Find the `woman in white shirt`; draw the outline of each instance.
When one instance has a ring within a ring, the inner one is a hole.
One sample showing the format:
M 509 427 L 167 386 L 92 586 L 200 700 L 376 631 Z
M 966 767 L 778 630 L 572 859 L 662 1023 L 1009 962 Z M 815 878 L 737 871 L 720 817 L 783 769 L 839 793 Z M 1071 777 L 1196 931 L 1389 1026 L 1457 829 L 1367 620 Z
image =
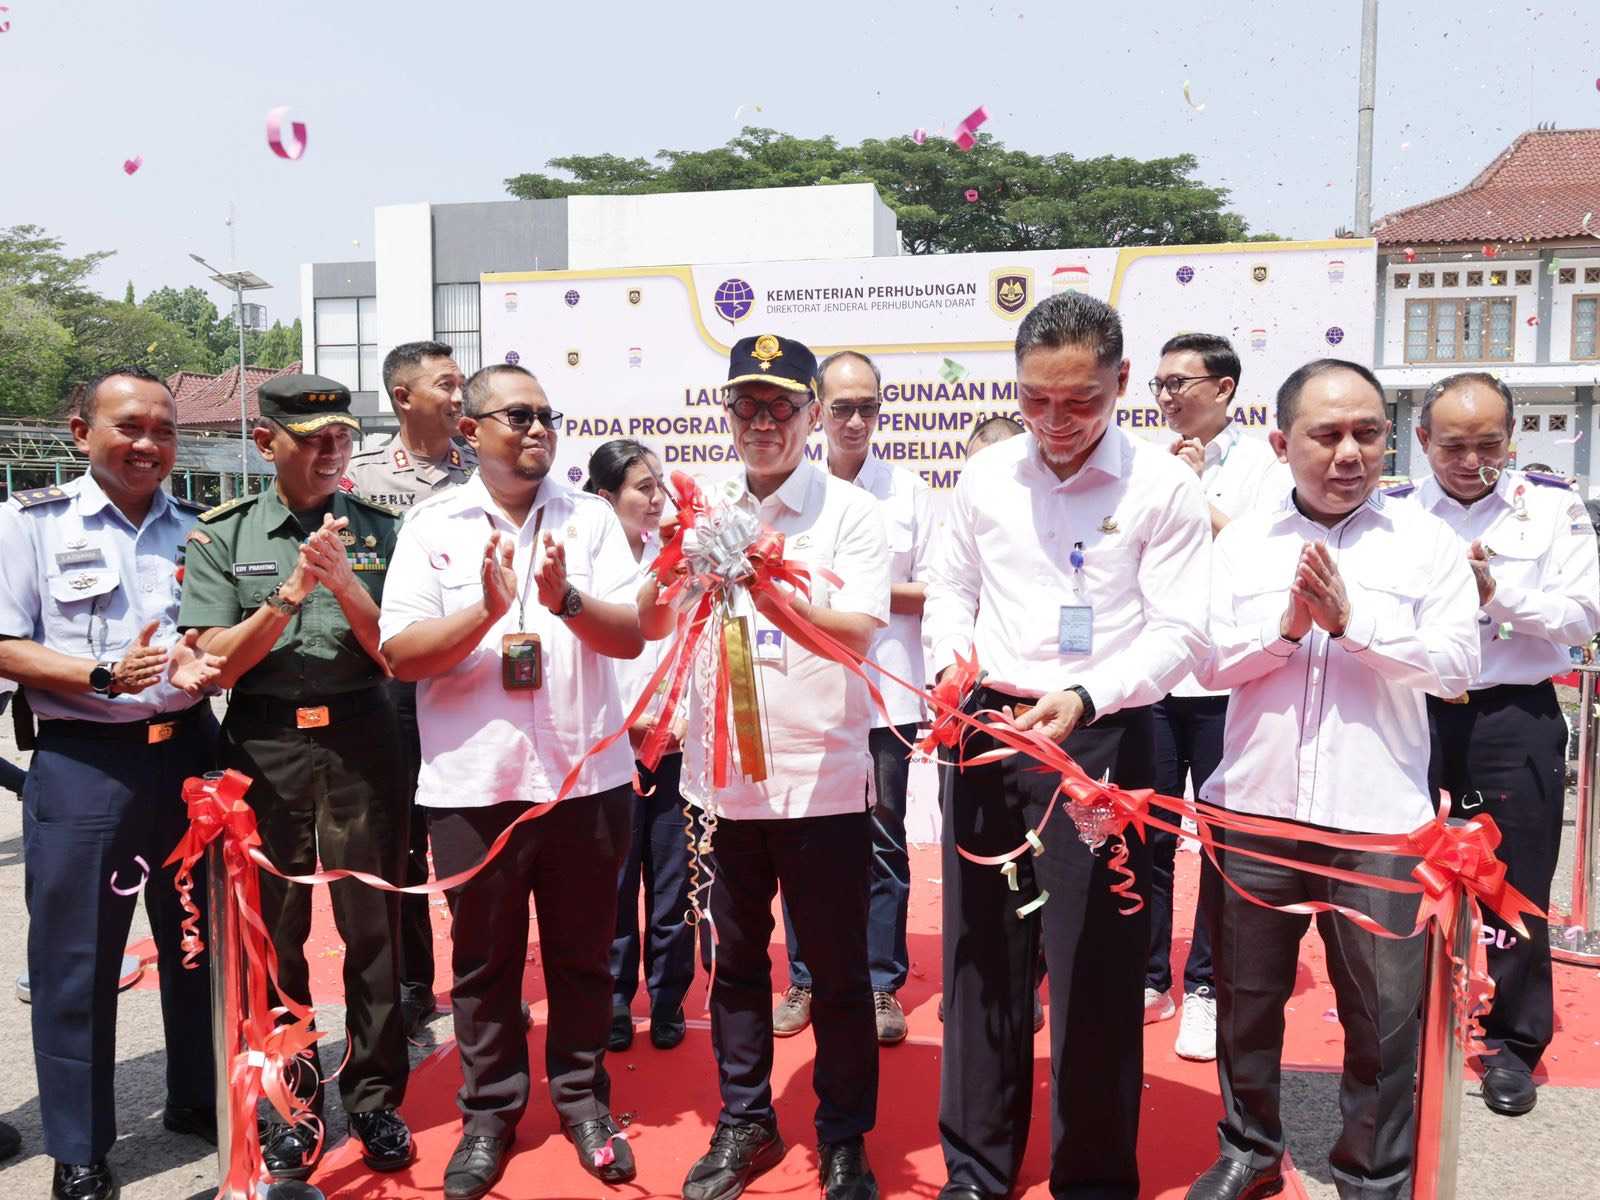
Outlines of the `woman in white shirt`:
M 675 1048 L 686 1036 L 682 1002 L 694 975 L 694 933 L 684 919 L 689 903 L 688 821 L 679 788 L 682 764 L 680 719 L 676 717 L 669 751 L 653 771 L 636 762 L 638 782 L 634 802 L 632 847 L 620 873 L 616 932 L 610 959 L 613 982 L 613 1010 L 609 1049 L 622 1051 L 631 1045 L 634 1033 L 631 1005 L 638 987 L 641 964 L 650 1001 L 650 1038 L 657 1049 Z M 590 458 L 586 489 L 612 504 L 643 574 L 660 549 L 659 526 L 667 498 L 659 458 L 640 442 L 621 438 L 601 444 Z M 671 643 L 669 639 L 647 643 L 638 659 L 614 661 L 622 704 L 631 711 Z M 649 730 L 648 714 L 629 731 L 636 751 Z M 645 896 L 645 920 L 642 928 L 639 896 L 642 882 Z

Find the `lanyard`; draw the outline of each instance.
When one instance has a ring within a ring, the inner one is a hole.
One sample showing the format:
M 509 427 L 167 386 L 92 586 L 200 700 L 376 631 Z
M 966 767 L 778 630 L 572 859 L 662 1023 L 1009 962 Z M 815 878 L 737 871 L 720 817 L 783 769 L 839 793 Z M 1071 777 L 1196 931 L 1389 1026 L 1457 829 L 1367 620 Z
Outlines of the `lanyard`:
M 542 503 L 536 513 L 528 566 L 523 584 L 518 593 L 518 615 L 517 628 L 518 632 L 525 632 L 525 612 L 527 596 L 532 586 L 533 566 L 537 558 L 540 534 L 545 508 Z M 486 512 L 486 519 L 494 532 L 499 532 L 493 522 L 492 515 Z M 500 569 L 497 561 L 495 568 Z

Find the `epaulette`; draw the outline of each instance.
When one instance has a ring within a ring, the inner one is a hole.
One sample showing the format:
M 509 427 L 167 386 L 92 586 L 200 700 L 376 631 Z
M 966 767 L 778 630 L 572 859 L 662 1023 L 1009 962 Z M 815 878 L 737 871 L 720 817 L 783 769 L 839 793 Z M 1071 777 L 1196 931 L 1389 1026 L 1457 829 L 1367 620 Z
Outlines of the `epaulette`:
M 1529 481 L 1537 485 L 1571 490 L 1571 485 L 1564 477 L 1536 472 L 1524 472 L 1524 477 Z
M 206 506 L 190 499 L 169 494 L 168 500 L 182 510 L 199 514 L 206 511 Z
M 348 500 L 391 517 L 400 517 L 404 514 L 399 509 L 367 498 L 355 492 L 345 492 L 344 494 Z
M 210 523 L 240 507 L 255 501 L 261 493 L 257 493 L 252 495 L 237 497 L 205 511 L 199 515 L 199 520 L 204 523 Z
M 54 502 L 67 500 L 71 497 L 57 485 L 51 485 L 46 487 L 13 492 L 11 498 L 15 500 L 20 508 L 27 509 Z
M 1381 489 L 1382 495 L 1394 498 L 1402 498 L 1411 494 L 1415 491 L 1417 484 L 1409 482 L 1385 489 Z

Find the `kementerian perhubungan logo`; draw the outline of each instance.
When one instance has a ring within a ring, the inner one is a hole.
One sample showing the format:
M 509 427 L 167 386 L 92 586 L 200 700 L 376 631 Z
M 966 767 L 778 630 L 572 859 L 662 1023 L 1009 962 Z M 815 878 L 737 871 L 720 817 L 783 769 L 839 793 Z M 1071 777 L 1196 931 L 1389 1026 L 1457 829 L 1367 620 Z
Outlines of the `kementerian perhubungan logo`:
M 755 296 L 753 289 L 749 283 L 742 279 L 735 277 L 721 281 L 714 294 L 713 305 L 718 314 L 731 325 L 735 324 L 748 316 L 754 304 Z
M 993 310 L 1004 319 L 1017 320 L 1031 303 L 1033 290 L 1033 274 L 1030 268 L 998 268 L 990 273 L 989 299 Z

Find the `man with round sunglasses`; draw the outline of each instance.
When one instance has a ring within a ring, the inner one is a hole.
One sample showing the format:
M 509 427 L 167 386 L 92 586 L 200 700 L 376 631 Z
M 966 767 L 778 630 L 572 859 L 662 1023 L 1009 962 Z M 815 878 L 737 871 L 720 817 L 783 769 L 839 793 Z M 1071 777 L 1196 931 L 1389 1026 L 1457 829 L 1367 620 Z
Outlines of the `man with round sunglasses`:
M 711 852 L 710 910 L 718 940 L 710 1009 L 723 1106 L 707 1152 L 692 1166 L 681 1191 L 685 1200 L 734 1200 L 754 1177 L 779 1165 L 786 1149 L 775 1119 L 771 1081 L 773 1054 L 771 943 L 774 897 L 781 887 L 798 951 L 811 971 L 819 1174 L 824 1200 L 876 1200 L 878 1190 L 863 1143 L 876 1118 L 878 1062 L 867 936 L 873 834 L 868 806 L 869 734 L 875 715 L 864 680 L 813 648 L 810 630 L 820 629 L 858 654 L 865 654 L 890 612 L 889 556 L 879 504 L 871 495 L 805 460 L 806 441 L 818 422 L 815 355 L 800 342 L 765 333 L 739 341 L 731 351 L 726 403 L 735 448 L 744 467 L 738 501 L 784 539 L 784 556 L 811 569 L 810 595 L 790 598 L 797 620 L 765 598 L 734 597 L 730 621 L 742 624 L 750 639 L 762 721 L 764 778 L 741 758 L 741 773 L 727 787 L 712 787 L 706 748 L 708 712 L 692 692 L 681 787 L 684 795 L 718 820 Z M 672 609 L 654 604 L 655 585 L 648 581 L 640 598 L 645 636 L 662 637 L 671 629 Z
M 399 882 L 407 853 L 407 802 L 395 749 L 398 733 L 378 643 L 378 606 L 400 522 L 394 510 L 339 490 L 352 450 L 349 390 L 333 379 L 294 374 L 263 382 L 253 441 L 277 472 L 271 487 L 203 513 L 188 543 L 179 627 L 200 630 L 199 646 L 227 659 L 220 685 L 234 689 L 222 729 L 221 763 L 252 778 L 246 799 L 255 811 L 264 851 L 280 871 L 302 875 L 323 867 L 359 869 Z M 353 880 L 340 880 L 328 889 L 345 952 L 343 975 L 349 1057 L 339 1077 L 341 1098 L 370 1169 L 400 1171 L 413 1158 L 410 1131 L 396 1110 L 404 1095 L 409 1066 L 399 996 L 399 897 Z M 304 1006 L 312 1002 L 305 946 L 311 923 L 311 889 L 261 873 L 262 916 L 274 940 L 282 995 Z M 314 1127 L 271 1122 L 263 1139 L 263 1159 L 274 1178 L 305 1179 L 316 1166 Z M 321 1115 L 324 1092 L 313 1049 L 293 1079 L 296 1090 Z
M 465 386 L 462 428 L 478 458 L 478 473 L 468 483 L 415 505 L 400 538 L 381 618 L 382 650 L 396 678 L 416 682 L 422 759 L 415 803 L 426 810 L 436 870 L 442 878 L 478 864 L 501 833 L 534 808 L 546 811 L 514 830 L 502 851 L 469 881 L 447 893 L 452 916 L 452 1012 L 462 1068 L 462 1135 L 442 1178 L 445 1200 L 472 1200 L 490 1191 L 501 1173 L 530 1096 L 531 1075 L 521 1001 L 531 893 L 534 898 L 549 1006 L 545 1067 L 552 1103 L 584 1169 L 608 1186 L 634 1178 L 634 1156 L 610 1109 L 610 1081 L 604 1063 L 611 1019 L 610 949 L 615 929 L 618 875 L 632 836 L 633 755 L 626 737 L 584 762 L 589 747 L 621 728 L 625 714 L 610 658 L 633 659 L 640 653 L 637 565 L 620 521 L 604 498 L 573 489 L 551 471 L 559 421 L 537 379 L 521 367 L 497 363 L 475 373 Z M 570 796 L 549 809 L 565 779 L 582 762 Z

